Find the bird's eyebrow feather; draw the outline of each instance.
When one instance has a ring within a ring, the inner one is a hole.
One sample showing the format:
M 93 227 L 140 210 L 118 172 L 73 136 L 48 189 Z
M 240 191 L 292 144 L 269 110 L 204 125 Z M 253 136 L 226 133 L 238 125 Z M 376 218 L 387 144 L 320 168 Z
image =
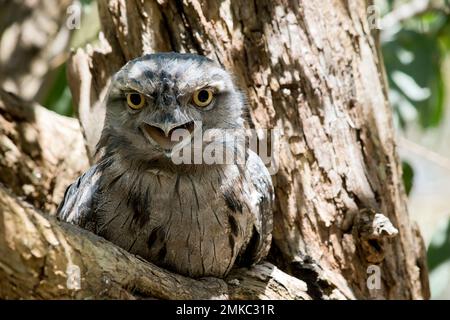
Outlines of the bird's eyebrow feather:
M 205 86 L 198 88 L 199 89 L 204 88 L 202 87 L 207 87 L 215 89 L 215 90 L 221 92 L 219 91 L 224 91 L 226 88 L 226 83 L 222 80 L 214 80 L 216 81 L 208 82 L 207 82 Z

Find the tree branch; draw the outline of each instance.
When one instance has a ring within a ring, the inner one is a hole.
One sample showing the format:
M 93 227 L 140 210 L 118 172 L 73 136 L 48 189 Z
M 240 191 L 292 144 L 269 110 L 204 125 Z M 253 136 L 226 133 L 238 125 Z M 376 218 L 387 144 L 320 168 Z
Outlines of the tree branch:
M 28 204 L 16 198 L 2 186 L 0 187 L 0 260 L 0 298 L 53 299 L 69 298 L 86 299 L 110 298 L 117 299 L 153 298 L 162 299 L 309 299 L 304 282 L 284 273 L 268 262 L 250 269 L 241 269 L 233 271 L 226 279 L 207 278 L 196 280 L 172 273 L 145 261 L 115 246 L 109 242 L 91 233 L 68 224 L 58 222 L 54 218 L 39 213 Z
M 31 102 L 27 102 L 10 93 L 0 89 L 0 182 L 7 186 L 17 195 L 23 197 L 37 208 L 49 213 L 54 212 L 62 198 L 66 187 L 87 169 L 89 165 L 85 145 L 79 124 L 76 119 L 61 116 L 43 107 Z

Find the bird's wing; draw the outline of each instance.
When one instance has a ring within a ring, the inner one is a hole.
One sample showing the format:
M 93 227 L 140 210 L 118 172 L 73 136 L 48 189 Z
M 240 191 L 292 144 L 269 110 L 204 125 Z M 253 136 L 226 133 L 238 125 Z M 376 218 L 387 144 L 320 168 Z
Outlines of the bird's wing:
M 254 216 L 254 223 L 251 237 L 244 252 L 240 256 L 238 260 L 238 264 L 247 266 L 255 264 L 265 258 L 270 248 L 272 238 L 273 220 L 273 208 L 274 194 L 272 182 L 269 172 L 260 158 L 253 151 L 249 151 L 249 155 L 245 167 L 245 177 L 247 181 L 248 189 L 245 193 L 247 198 L 245 202 Z
M 95 215 L 95 196 L 98 186 L 98 181 L 100 174 L 97 166 L 93 166 L 66 189 L 64 197 L 57 210 L 57 217 L 61 220 L 80 226 L 91 231 L 95 228 L 94 213 Z

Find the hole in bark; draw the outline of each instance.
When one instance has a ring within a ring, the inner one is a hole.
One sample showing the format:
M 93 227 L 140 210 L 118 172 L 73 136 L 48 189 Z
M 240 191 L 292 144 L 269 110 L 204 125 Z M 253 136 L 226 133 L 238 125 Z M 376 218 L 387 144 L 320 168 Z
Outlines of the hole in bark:
M 296 277 L 303 281 L 307 284 L 307 293 L 315 300 L 322 299 L 323 295 L 321 288 L 319 285 L 318 273 L 309 266 L 303 264 L 299 262 L 292 262 L 291 265 L 292 274 Z
M 373 239 L 369 239 L 368 242 L 371 247 L 378 252 L 381 252 L 382 250 L 382 248 L 379 242 L 377 241 L 379 240 Z

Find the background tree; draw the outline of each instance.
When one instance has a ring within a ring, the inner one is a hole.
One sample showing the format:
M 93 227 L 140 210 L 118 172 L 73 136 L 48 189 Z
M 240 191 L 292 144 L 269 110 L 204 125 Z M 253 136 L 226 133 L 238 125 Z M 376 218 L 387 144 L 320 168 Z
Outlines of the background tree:
M 277 199 L 275 214 L 274 239 L 269 260 L 279 268 L 267 263 L 253 270 L 239 270 L 224 281 L 213 279 L 202 281 L 184 280 L 181 291 L 162 290 L 152 277 L 137 281 L 122 275 L 129 270 L 136 271 L 136 276 L 153 273 L 167 280 L 162 286 L 169 288 L 181 278 L 127 255 L 111 245 L 73 227 L 59 226 L 51 219 L 47 220 L 29 208 L 21 209 L 24 204 L 5 191 L 0 192 L 0 221 L 8 221 L 0 231 L 0 262 L 11 269 L 0 268 L 0 281 L 7 283 L 0 295 L 12 297 L 24 295 L 33 297 L 86 296 L 130 297 L 151 296 L 166 298 L 212 296 L 232 297 L 331 298 L 387 298 L 416 299 L 429 297 L 425 250 L 418 228 L 409 220 L 398 158 L 396 154 L 391 110 L 387 98 L 387 84 L 377 39 L 378 33 L 368 16 L 369 4 L 364 1 L 228 1 L 152 1 L 134 2 L 117 0 L 99 1 L 98 6 L 103 34 L 98 45 L 73 53 L 68 65 L 69 81 L 90 156 L 98 137 L 104 112 L 101 101 L 111 75 L 127 61 L 144 53 L 170 50 L 203 54 L 218 61 L 235 74 L 238 85 L 247 92 L 250 110 L 250 127 L 277 129 L 282 131 L 279 153 L 279 172 L 273 177 Z M 79 266 L 82 279 L 87 269 L 93 272 L 81 282 L 81 289 L 54 289 L 66 279 L 69 265 Z M 380 267 L 381 288 L 367 287 L 368 270 L 379 270 L 371 266 Z M 35 287 L 29 294 L 18 275 L 37 272 Z M 37 244 L 40 251 L 36 258 L 34 248 L 18 246 L 30 237 L 47 240 Z M 19 236 L 11 236 L 15 226 L 32 224 L 37 228 Z M 291 285 L 264 295 L 265 288 L 274 285 L 272 279 Z M 58 235 L 58 241 L 49 246 L 45 227 Z M 3 99 L 5 122 L 11 123 L 7 99 Z M 109 287 L 92 275 L 104 274 L 113 285 Z M 21 145 L 20 139 L 10 139 L 16 147 Z M 24 248 L 13 255 L 12 247 Z

